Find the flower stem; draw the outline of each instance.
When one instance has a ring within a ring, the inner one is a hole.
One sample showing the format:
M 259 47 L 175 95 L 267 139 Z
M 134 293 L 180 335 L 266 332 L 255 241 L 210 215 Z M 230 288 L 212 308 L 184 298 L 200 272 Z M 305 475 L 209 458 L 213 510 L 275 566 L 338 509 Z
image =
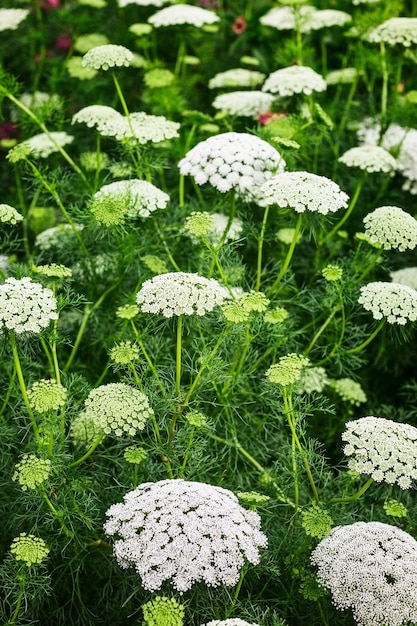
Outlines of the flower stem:
M 24 402 L 31 421 L 34 434 L 35 438 L 38 443 L 40 442 L 40 438 L 39 431 L 35 417 L 29 403 L 27 391 L 23 374 L 19 357 L 17 347 L 15 335 L 13 331 L 11 331 L 10 336 L 10 341 L 12 349 L 14 364 L 17 375 L 22 396 Z
M 69 464 L 69 468 L 75 467 L 79 465 L 84 462 L 87 458 L 89 458 L 101 442 L 105 436 L 105 434 L 103 431 L 90 447 L 86 453 L 83 456 Z
M 294 233 L 286 258 L 280 272 L 277 277 L 273 284 L 268 291 L 266 295 L 269 297 L 279 284 L 286 272 L 290 264 L 300 231 L 302 222 L 302 214 L 299 214 Z
M 264 238 L 269 210 L 269 204 L 265 208 L 262 224 L 261 230 L 258 242 L 257 268 L 257 277 L 255 286 L 255 290 L 259 291 L 261 280 L 262 262 L 262 258 Z
M 349 350 L 345 351 L 345 354 L 350 354 L 355 353 L 360 351 L 368 345 L 378 334 L 382 329 L 384 325 L 386 320 L 384 319 L 383 319 L 372 334 L 363 342 L 358 346 Z
M 369 478 L 365 484 L 352 496 L 340 497 L 333 498 L 328 501 L 328 504 L 338 503 L 339 502 L 349 502 L 354 501 L 360 498 L 369 488 L 373 483 L 374 482 L 372 478 Z
M 360 179 L 357 184 L 354 194 L 351 199 L 350 203 L 344 215 L 323 239 L 319 243 L 320 247 L 340 229 L 350 216 L 356 204 L 360 194 L 365 179 L 366 173 Z

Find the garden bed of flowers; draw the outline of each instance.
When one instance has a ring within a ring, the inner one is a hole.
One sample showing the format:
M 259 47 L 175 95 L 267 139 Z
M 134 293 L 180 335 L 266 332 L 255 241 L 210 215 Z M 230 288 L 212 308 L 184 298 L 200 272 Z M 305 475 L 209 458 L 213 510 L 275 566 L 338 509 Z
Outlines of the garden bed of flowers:
M 312 5 L 299 0 L 3 0 L 0 10 L 0 186 L 0 374 L 1 492 L 0 615 L 3 625 L 78 626 L 410 626 L 417 624 L 417 382 L 416 377 L 417 257 L 417 2 L 413 0 L 318 0 Z

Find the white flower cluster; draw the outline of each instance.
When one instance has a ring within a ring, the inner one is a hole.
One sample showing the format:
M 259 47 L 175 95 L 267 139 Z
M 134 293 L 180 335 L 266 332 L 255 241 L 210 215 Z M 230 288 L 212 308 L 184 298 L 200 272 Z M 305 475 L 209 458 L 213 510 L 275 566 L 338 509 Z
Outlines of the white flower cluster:
M 175 272 L 161 274 L 145 281 L 136 296 L 136 301 L 142 311 L 156 314 L 160 313 L 168 318 L 181 315 L 204 315 L 223 303 L 227 296 L 226 290 L 214 279 L 208 279 L 195 273 Z
M 39 333 L 49 325 L 50 321 L 58 319 L 57 306 L 57 302 L 52 292 L 49 288 L 45 288 L 28 277 L 17 279 L 10 277 L 4 283 L 0 285 L 0 322 L 2 326 L 19 334 L 27 332 Z
M 150 6 L 161 7 L 165 4 L 166 4 L 173 0 L 118 0 L 118 7 L 123 8 L 128 5 L 133 4 L 139 6 Z
M 336 70 L 331 71 L 327 74 L 325 78 L 327 85 L 350 84 L 354 82 L 357 78 L 359 74 L 357 68 L 353 67 L 347 67 Z
M 61 110 L 63 103 L 63 99 L 56 93 L 52 93 L 36 90 L 32 93 L 26 92 L 21 94 L 18 100 L 21 104 L 30 109 L 34 114 L 42 116 L 42 117 L 51 112 L 51 110 Z M 11 115 L 12 121 L 18 121 L 21 116 L 21 109 L 16 105 L 12 111 Z
M 201 142 L 191 149 L 179 163 L 179 168 L 182 175 L 192 175 L 198 185 L 202 185 L 207 182 L 223 193 L 233 189 L 245 196 L 255 195 L 261 184 L 270 178 L 278 167 L 280 172 L 286 166 L 278 151 L 265 141 L 253 135 L 245 133 L 228 132 L 211 137 Z
M 0 9 L 0 32 L 7 30 L 16 30 L 19 25 L 29 14 L 29 10 L 25 9 Z
M 98 132 L 103 136 L 112 137 L 120 141 L 127 139 L 131 139 L 135 140 L 140 144 L 145 144 L 149 142 L 158 143 L 167 139 L 175 138 L 179 136 L 178 132 L 180 125 L 179 123 L 170 121 L 163 116 L 156 116 L 147 114 L 144 112 L 132 112 L 128 118 L 122 115 L 109 118 L 100 123 L 97 128 Z
M 122 197 L 126 199 L 126 216 L 133 219 L 139 216 L 145 218 L 149 216 L 152 211 L 166 208 L 169 201 L 169 196 L 151 183 L 144 180 L 132 179 L 128 180 L 117 181 L 103 186 L 94 194 L 93 198 L 114 197 Z
M 349 197 L 335 182 L 325 177 L 302 171 L 296 172 L 284 172 L 276 175 L 262 185 L 260 190 L 261 198 L 258 202 L 261 206 L 265 206 L 275 204 L 281 208 L 289 207 L 300 213 L 307 211 L 316 212 L 324 215 L 330 212 L 335 212 L 348 206 Z
M 323 77 L 309 67 L 298 65 L 294 65 L 274 71 L 267 78 L 262 88 L 263 91 L 269 92 L 276 94 L 280 97 L 284 97 L 302 93 L 310 96 L 314 92 L 324 92 L 327 88 L 327 84 Z
M 162 9 L 153 15 L 147 21 L 156 28 L 177 25 L 183 25 L 188 24 L 200 28 L 207 24 L 213 24 L 219 21 L 219 17 L 214 12 L 198 7 L 186 4 L 181 4 L 177 5 L 173 5 Z
M 342 27 L 351 22 L 352 20 L 352 16 L 344 11 L 332 9 L 325 9 L 323 10 L 317 10 L 311 13 L 311 15 L 307 18 L 306 23 L 310 30 L 314 31 L 326 28 L 330 28 L 336 26 Z
M 59 147 L 63 147 L 70 144 L 74 141 L 74 137 L 65 132 L 61 132 L 49 132 L 49 135 L 42 133 L 36 135 L 18 144 L 13 150 L 17 152 L 17 148 L 21 149 L 27 147 L 29 153 L 36 157 L 46 158 L 52 154 L 59 151 Z
M 390 275 L 391 279 L 393 282 L 408 286 L 410 288 L 417 290 L 417 267 L 407 267 L 391 272 Z
M 59 225 L 46 229 L 36 236 L 35 243 L 38 248 L 43 251 L 47 251 L 64 244 L 69 240 L 75 236 L 72 226 L 69 224 L 59 224 Z M 76 224 L 75 226 L 76 230 L 80 231 L 85 227 L 81 224 Z
M 311 31 L 310 24 L 309 26 L 310 17 L 318 10 L 314 7 L 309 5 L 297 5 L 296 8 L 291 6 L 275 7 L 271 9 L 264 15 L 259 20 L 263 26 L 269 26 L 278 30 L 295 30 L 297 22 L 301 33 L 307 33 Z
M 223 88 L 248 87 L 253 88 L 262 83 L 265 78 L 265 74 L 261 73 L 261 72 L 244 68 L 233 68 L 217 74 L 209 80 L 208 89 Z
M 354 406 L 360 406 L 360 404 L 367 402 L 367 397 L 360 384 L 349 377 L 338 379 L 330 379 L 328 382 L 329 386 L 339 395 L 343 402 L 348 403 Z
M 79 123 L 85 123 L 90 128 L 94 127 L 98 128 L 105 122 L 112 119 L 123 119 L 123 116 L 117 111 L 110 106 L 102 105 L 89 105 L 79 110 L 72 118 L 72 124 Z
M 19 222 L 23 220 L 23 216 L 13 207 L 7 204 L 0 204 L 0 222 L 14 225 Z
M 365 227 L 365 232 L 371 242 L 381 244 L 385 250 L 395 249 L 401 251 L 415 248 L 417 244 L 417 220 L 401 208 L 394 206 L 384 206 L 376 209 L 367 215 L 363 220 Z
M 209 234 L 208 238 L 214 243 L 219 243 L 224 235 L 224 233 L 228 224 L 229 220 L 228 216 L 216 212 L 212 214 L 214 220 L 212 229 Z M 243 229 L 243 225 L 241 220 L 237 218 L 234 218 L 223 242 L 238 240 L 241 235 Z
M 134 56 L 132 52 L 124 46 L 112 44 L 104 44 L 92 48 L 83 56 L 82 65 L 84 67 L 91 70 L 96 70 L 101 69 L 105 71 L 111 68 L 118 67 L 128 67 L 133 60 Z
M 114 434 L 119 437 L 126 433 L 132 436 L 144 428 L 147 420 L 154 413 L 149 404 L 147 396 L 134 387 L 124 383 L 110 383 L 91 390 L 85 402 L 85 409 L 82 414 L 84 419 L 91 420 L 106 434 Z
M 250 117 L 256 120 L 260 114 L 264 114 L 269 111 L 274 100 L 274 95 L 258 91 L 235 91 L 228 93 L 218 95 L 211 105 L 216 109 L 233 116 Z
M 383 42 L 391 45 L 400 44 L 407 47 L 417 44 L 417 18 L 413 17 L 392 17 L 381 24 L 369 32 L 365 37 L 367 41 L 375 43 Z
M 404 325 L 409 321 L 417 321 L 417 291 L 401 284 L 377 281 L 368 284 L 361 287 L 361 294 L 358 301 L 366 310 L 372 312 L 374 320 L 380 320 L 385 317 L 390 324 L 395 324 Z
M 417 542 L 412 536 L 397 527 L 379 522 L 357 522 L 353 524 L 336 527 L 320 542 L 311 555 L 311 563 L 318 568 L 317 577 L 319 584 L 330 590 L 335 607 L 344 610 L 352 607 L 353 616 L 358 626 L 400 626 L 417 621 L 417 587 L 415 583 L 417 575 Z
M 169 479 L 154 483 L 144 483 L 124 496 L 124 502 L 111 506 L 106 513 L 108 519 L 103 528 L 109 536 L 119 535 L 114 544 L 114 552 L 119 565 L 123 568 L 134 566 L 145 589 L 151 591 L 159 590 L 166 581 L 171 581 L 174 588 L 181 593 L 190 589 L 195 583 L 202 582 L 211 587 L 236 585 L 239 579 L 239 573 L 245 563 L 258 564 L 260 559 L 259 548 L 267 548 L 267 538 L 260 529 L 260 516 L 254 511 L 248 511 L 240 505 L 236 496 L 228 490 L 203 483 Z
M 369 416 L 346 423 L 346 430 L 342 435 L 342 440 L 348 444 L 344 448 L 344 453 L 349 457 L 348 462 L 349 468 L 357 473 L 370 475 L 377 483 L 383 481 L 389 484 L 396 484 L 403 489 L 409 489 L 413 480 L 417 479 L 417 428 L 405 423 L 399 423 L 379 417 Z
M 225 620 L 214 620 L 202 625 L 203 626 L 259 626 L 258 624 L 254 623 L 250 623 L 246 621 L 239 618 L 229 618 Z
M 396 159 L 386 150 L 379 146 L 364 145 L 362 146 L 354 147 L 345 152 L 338 160 L 342 163 L 349 167 L 356 167 L 368 173 L 382 172 L 387 173 L 391 173 L 395 171 L 396 167 Z

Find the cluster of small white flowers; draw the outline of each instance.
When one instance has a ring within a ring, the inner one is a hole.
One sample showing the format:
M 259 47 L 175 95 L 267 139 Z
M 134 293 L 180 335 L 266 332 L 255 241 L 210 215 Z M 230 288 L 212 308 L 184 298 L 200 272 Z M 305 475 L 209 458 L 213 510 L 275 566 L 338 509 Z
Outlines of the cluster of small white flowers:
M 245 563 L 258 564 L 260 559 L 259 548 L 267 548 L 267 539 L 260 527 L 260 516 L 254 511 L 248 511 L 240 505 L 236 496 L 226 489 L 202 483 L 169 479 L 154 483 L 144 483 L 124 496 L 124 502 L 111 506 L 106 513 L 108 519 L 103 528 L 108 535 L 122 537 L 114 542 L 114 553 L 119 564 L 123 569 L 133 565 L 141 578 L 142 585 L 146 590 L 153 591 L 160 589 L 165 581 L 171 581 L 174 588 L 181 593 L 187 591 L 196 583 L 202 582 L 211 587 L 236 585 L 239 579 L 239 573 Z
M 352 16 L 344 11 L 332 9 L 326 9 L 322 10 L 316 10 L 307 18 L 306 23 L 312 32 L 314 31 L 326 28 L 330 28 L 336 26 L 344 26 L 352 21 Z
M 317 212 L 324 215 L 330 212 L 335 212 L 348 206 L 349 197 L 335 182 L 323 176 L 319 176 L 305 171 L 285 172 L 276 175 L 262 185 L 260 192 L 262 197 L 258 203 L 262 206 L 275 204 L 281 208 L 290 207 L 298 213 L 302 213 L 306 211 Z
M 62 106 L 63 102 L 62 97 L 55 93 L 50 93 L 37 90 L 31 93 L 26 92 L 21 94 L 18 100 L 23 105 L 28 108 L 35 114 L 40 114 L 42 115 L 51 111 L 52 110 L 59 110 Z M 17 105 L 12 111 L 11 117 L 13 121 L 18 121 L 21 115 L 21 111 Z
M 301 375 L 296 387 L 296 393 L 303 393 L 322 392 L 325 387 L 329 382 L 329 380 L 326 371 L 323 367 L 312 367 L 310 368 L 305 368 L 301 371 Z
M 0 222 L 14 225 L 15 224 L 23 220 L 23 216 L 13 207 L 7 204 L 0 204 Z
M 173 272 L 158 275 L 144 282 L 136 297 L 136 301 L 142 311 L 162 315 L 168 318 L 181 315 L 204 315 L 223 303 L 227 296 L 226 291 L 215 279 L 208 279 L 195 273 Z
M 38 248 L 43 251 L 47 251 L 58 246 L 68 238 L 75 236 L 72 226 L 69 224 L 59 224 L 59 225 L 46 229 L 36 236 L 35 243 Z M 79 232 L 85 227 L 81 224 L 76 224 L 75 227 Z
M 79 123 L 85 123 L 89 128 L 100 127 L 105 122 L 110 119 L 120 119 L 124 117 L 121 114 L 110 106 L 102 105 L 89 105 L 79 110 L 72 118 L 72 124 Z
M 179 123 L 170 121 L 163 116 L 156 116 L 147 114 L 144 112 L 132 112 L 128 118 L 124 116 L 109 118 L 101 123 L 98 128 L 98 132 L 103 136 L 112 137 L 120 141 L 126 139 L 136 140 L 140 144 L 145 144 L 149 142 L 158 143 L 167 139 L 175 138 L 179 136 L 178 132 L 180 125 Z
M 0 9 L 0 32 L 7 30 L 16 30 L 19 25 L 29 14 L 29 10 L 25 9 Z
M 342 163 L 349 167 L 356 167 L 368 173 L 380 172 L 389 173 L 393 173 L 396 168 L 396 159 L 386 150 L 379 146 L 364 145 L 362 146 L 354 147 L 345 152 L 338 160 Z
M 200 28 L 207 24 L 213 24 L 219 21 L 219 17 L 214 12 L 198 7 L 186 4 L 180 4 L 178 5 L 173 5 L 162 9 L 153 15 L 148 20 L 155 28 L 186 24 Z
M 327 85 L 344 84 L 350 84 L 354 82 L 358 76 L 359 73 L 356 67 L 347 67 L 336 70 L 331 71 L 327 74 L 325 78 Z
M 404 325 L 409 321 L 417 321 L 417 291 L 401 284 L 377 281 L 368 284 L 361 287 L 361 294 L 358 301 L 366 310 L 371 312 L 375 320 L 380 320 L 385 317 L 390 324 L 395 324 Z
M 61 132 L 50 132 L 49 135 L 42 133 L 36 135 L 22 142 L 14 149 L 27 147 L 30 154 L 37 157 L 46 158 L 52 154 L 59 151 L 59 147 L 63 147 L 70 144 L 74 141 L 74 137 L 65 132 Z
M 417 44 L 417 18 L 409 17 L 392 17 L 381 24 L 369 32 L 365 37 L 368 42 L 379 43 L 383 42 L 391 45 L 400 44 L 406 47 Z
M 172 1 L 173 0 L 118 0 L 118 5 L 121 9 L 128 5 L 133 4 L 139 6 L 154 6 L 158 8 Z
M 269 26 L 278 30 L 296 30 L 297 23 L 301 33 L 309 33 L 311 30 L 309 18 L 318 10 L 314 7 L 309 5 L 299 5 L 295 8 L 291 6 L 275 7 L 271 9 L 264 15 L 259 20 L 263 26 Z
M 382 0 L 352 0 L 352 4 L 355 6 L 357 6 L 363 4 L 374 4 L 379 2 Z
M 402 284 L 407 286 L 417 291 L 417 267 L 407 267 L 394 271 L 390 273 L 391 280 L 396 283 Z
M 359 406 L 367 401 L 367 397 L 360 384 L 349 377 L 338 379 L 330 379 L 328 382 L 329 386 L 336 392 L 345 403 L 348 403 L 354 406 Z
M 228 216 L 216 212 L 212 214 L 214 220 L 212 229 L 208 237 L 213 243 L 219 243 L 223 236 L 229 220 Z M 237 218 L 234 218 L 231 223 L 223 242 L 238 240 L 241 235 L 243 229 L 243 225 L 241 220 Z
M 270 178 L 278 167 L 280 172 L 286 166 L 278 151 L 265 141 L 253 135 L 245 133 L 228 132 L 211 137 L 201 142 L 191 149 L 179 163 L 180 174 L 193 176 L 198 186 L 208 182 L 222 193 L 235 189 L 243 195 L 255 194 L 262 183 Z
M 344 448 L 345 455 L 349 457 L 348 464 L 350 469 L 360 474 L 367 474 L 377 482 L 385 482 L 389 484 L 396 484 L 403 489 L 411 488 L 412 480 L 417 479 L 417 428 L 405 423 L 399 423 L 379 417 L 369 416 L 346 423 L 346 430 L 342 435 L 342 440 L 347 444 Z
M 384 206 L 376 209 L 367 215 L 363 220 L 365 227 L 365 233 L 373 244 L 377 243 L 383 246 L 385 250 L 395 249 L 401 251 L 415 248 L 417 244 L 417 220 L 401 208 L 394 206 Z
M 259 626 L 258 624 L 254 623 L 250 623 L 246 621 L 239 618 L 229 618 L 225 620 L 214 620 L 202 625 L 203 626 Z
M 170 198 L 167 194 L 148 181 L 136 179 L 117 181 L 103 186 L 94 194 L 93 198 L 102 198 L 106 196 L 115 197 L 122 197 L 126 199 L 126 216 L 133 219 L 139 216 L 144 218 L 149 216 L 152 211 L 166 208 Z
M 354 619 L 359 626 L 400 626 L 417 621 L 417 588 L 415 584 L 417 573 L 417 542 L 413 537 L 398 527 L 378 522 L 357 522 L 353 524 L 336 527 L 320 542 L 311 555 L 311 563 L 318 568 L 317 577 L 319 584 L 330 590 L 334 605 L 339 609 L 352 609 Z
M 217 74 L 209 80 L 208 89 L 223 88 L 248 87 L 253 88 L 262 83 L 265 78 L 265 74 L 261 73 L 261 72 L 244 68 L 233 68 Z
M 114 434 L 119 437 L 126 433 L 133 436 L 140 430 L 144 429 L 147 419 L 154 413 L 145 394 L 125 383 L 110 383 L 91 390 L 85 402 L 84 418 L 91 418 L 105 434 Z
M 233 116 L 249 117 L 256 119 L 261 115 L 269 111 L 274 100 L 274 95 L 258 91 L 236 91 L 219 95 L 213 101 L 212 106 L 216 109 Z
M 263 91 L 270 92 L 281 97 L 290 96 L 302 93 L 310 96 L 314 92 L 324 92 L 327 88 L 327 84 L 323 77 L 309 67 L 298 65 L 294 65 L 274 71 L 267 78 L 262 88 Z
M 0 285 L 0 323 L 6 328 L 19 334 L 27 332 L 31 332 L 38 333 L 49 325 L 50 321 L 58 319 L 57 308 L 57 302 L 52 292 L 49 288 L 45 288 L 28 277 L 17 279 L 10 277 L 4 283 Z
M 124 46 L 112 44 L 106 44 L 104 45 L 100 45 L 90 49 L 83 57 L 82 66 L 88 69 L 93 70 L 101 69 L 106 71 L 110 68 L 117 67 L 128 67 L 131 63 L 134 57 L 133 53 Z

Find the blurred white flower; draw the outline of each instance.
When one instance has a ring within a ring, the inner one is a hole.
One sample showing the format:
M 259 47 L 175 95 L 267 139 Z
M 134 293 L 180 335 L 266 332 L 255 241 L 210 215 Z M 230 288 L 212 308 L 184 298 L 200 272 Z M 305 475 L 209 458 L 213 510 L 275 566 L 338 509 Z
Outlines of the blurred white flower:
M 393 173 L 396 168 L 396 159 L 386 150 L 379 146 L 364 145 L 362 146 L 354 147 L 345 152 L 338 160 L 342 163 L 349 167 L 356 167 L 368 173 L 380 172 L 389 173 Z
M 272 7 L 267 13 L 260 17 L 260 23 L 264 26 L 268 26 L 280 30 L 295 30 L 297 23 L 301 33 L 306 33 L 311 32 L 310 19 L 317 10 L 315 7 L 308 5 L 297 5 L 295 6 Z
M 368 284 L 361 287 L 361 294 L 358 301 L 366 310 L 371 312 L 375 320 L 379 320 L 386 318 L 388 323 L 393 324 L 405 325 L 409 321 L 417 321 L 417 291 L 401 284 L 377 281 Z
M 200 28 L 207 24 L 213 24 L 219 21 L 219 17 L 214 12 L 198 7 L 186 4 L 177 4 L 162 9 L 153 15 L 148 20 L 148 22 L 157 28 L 175 25 L 191 25 Z
M 233 68 L 219 73 L 210 79 L 208 85 L 209 89 L 220 88 L 248 87 L 253 88 L 261 84 L 265 78 L 265 74 L 261 73 L 261 72 L 244 68 Z
M 260 114 L 264 114 L 269 111 L 274 100 L 274 96 L 260 91 L 235 91 L 219 95 L 213 101 L 212 106 L 222 112 L 232 116 L 249 117 L 257 119 Z
M 417 18 L 413 17 L 392 17 L 367 33 L 364 38 L 370 42 L 378 43 L 383 42 L 391 45 L 400 44 L 407 47 L 417 44 Z
M 283 97 L 290 96 L 301 93 L 310 95 L 314 92 L 324 92 L 327 88 L 327 84 L 323 77 L 309 67 L 298 65 L 294 65 L 274 71 L 267 78 L 262 88 L 262 91 L 270 92 L 278 96 Z
M 102 121 L 97 128 L 100 135 L 107 137 L 112 137 L 120 141 L 127 139 L 136 140 L 139 144 L 154 143 L 158 143 L 167 139 L 177 138 L 179 135 L 178 131 L 180 127 L 180 123 L 169 121 L 163 116 L 156 116 L 147 114 L 144 112 L 133 112 L 127 117 L 120 115 L 120 117 L 115 116 Z
M 13 225 L 23 220 L 23 216 L 13 207 L 7 204 L 0 204 L 0 222 Z
M 123 198 L 125 205 L 126 217 L 134 219 L 139 216 L 145 218 L 158 209 L 165 209 L 169 201 L 169 196 L 147 180 L 132 179 L 113 182 L 103 186 L 94 194 L 93 199 L 112 198 Z
M 111 107 L 104 105 L 90 105 L 81 109 L 73 115 L 71 124 L 80 123 L 85 123 L 89 128 L 98 127 L 108 120 L 115 119 L 123 119 L 123 116 L 117 111 Z
M 417 267 L 407 267 L 397 270 L 393 271 L 389 274 L 393 282 L 405 285 L 417 291 Z
M 377 243 L 383 246 L 385 250 L 395 249 L 401 251 L 415 248 L 417 244 L 417 220 L 401 208 L 394 206 L 384 206 L 376 209 L 367 215 L 363 220 L 365 227 L 365 233 L 369 239 L 373 244 Z
M 59 151 L 59 147 L 63 147 L 70 144 L 74 141 L 74 137 L 64 132 L 49 132 L 49 134 L 41 133 L 21 142 L 8 153 L 10 154 L 15 153 L 16 155 L 20 154 L 25 155 L 24 151 L 22 149 L 27 148 L 27 152 L 26 156 L 29 154 L 36 157 L 46 158 L 52 154 Z
M 0 32 L 7 30 L 16 30 L 20 24 L 29 14 L 29 9 L 19 9 L 13 8 L 9 9 L 3 8 L 5 9 L 0 9 Z

